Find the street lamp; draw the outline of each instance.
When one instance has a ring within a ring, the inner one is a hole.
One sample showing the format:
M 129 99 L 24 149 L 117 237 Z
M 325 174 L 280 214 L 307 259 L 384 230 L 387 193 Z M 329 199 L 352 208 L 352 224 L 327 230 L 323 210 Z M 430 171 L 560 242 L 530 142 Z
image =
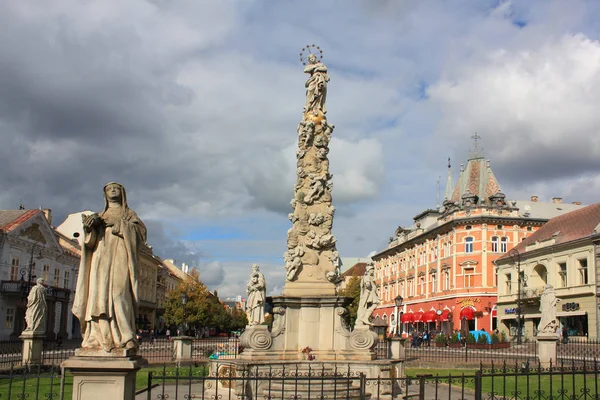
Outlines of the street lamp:
M 28 268 L 22 267 L 19 272 L 21 276 L 21 283 L 22 289 L 25 295 L 27 294 L 32 285 L 31 286 L 32 279 L 36 279 L 36 275 L 33 275 L 33 269 L 35 265 L 34 260 L 34 255 L 36 247 L 40 247 L 39 252 L 36 258 L 38 259 L 42 259 L 42 254 L 41 254 L 43 246 L 41 246 L 37 242 L 32 244 L 30 255 L 29 265 Z M 28 278 L 27 280 L 27 284 L 24 284 L 24 277 L 27 273 Z
M 185 331 L 186 321 L 186 306 L 188 298 L 187 292 L 183 292 L 181 295 L 181 302 L 183 306 L 183 317 L 179 336 L 184 336 L 185 334 L 184 329 Z
M 396 309 L 396 336 L 399 337 L 401 336 L 400 331 L 400 315 L 399 310 L 403 303 L 403 297 L 399 295 L 393 300 L 395 301 Z
M 522 344 L 521 335 L 521 326 L 522 322 L 521 317 L 521 289 L 522 281 L 521 277 L 520 260 L 520 255 L 519 251 L 513 248 L 508 253 L 514 265 L 515 259 L 517 263 L 518 282 L 517 305 L 517 344 Z

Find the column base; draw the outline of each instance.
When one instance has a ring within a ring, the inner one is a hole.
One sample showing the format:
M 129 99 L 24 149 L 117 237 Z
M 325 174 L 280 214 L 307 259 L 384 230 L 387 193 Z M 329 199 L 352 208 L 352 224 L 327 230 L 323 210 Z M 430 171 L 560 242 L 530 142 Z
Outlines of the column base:
M 557 347 L 558 337 L 554 334 L 538 334 L 536 338 L 538 345 L 538 355 L 539 361 L 542 367 L 546 368 L 550 366 L 550 364 L 555 365 L 557 364 Z
M 122 357 L 115 357 L 103 356 L 97 357 L 87 356 L 75 356 L 62 363 L 62 367 L 69 370 L 73 376 L 73 400 L 135 400 L 136 378 L 137 371 L 148 362 L 140 356 Z
M 46 335 L 44 332 L 24 331 L 19 338 L 23 341 L 22 364 L 25 365 L 37 365 L 42 364 L 42 355 L 43 345 Z

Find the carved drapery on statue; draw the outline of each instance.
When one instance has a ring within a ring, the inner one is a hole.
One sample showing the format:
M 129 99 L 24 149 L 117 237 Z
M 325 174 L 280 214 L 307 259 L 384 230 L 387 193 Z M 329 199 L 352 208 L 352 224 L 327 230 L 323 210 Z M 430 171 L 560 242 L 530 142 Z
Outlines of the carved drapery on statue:
M 552 285 L 547 284 L 542 292 L 540 300 L 540 308 L 541 318 L 537 328 L 538 330 L 538 334 L 554 334 L 557 326 L 556 315 L 556 305 L 561 300 L 557 298 L 555 291 Z
M 339 255 L 335 248 L 336 239 L 331 233 L 335 209 L 332 205 L 332 176 L 329 172 L 328 147 L 334 127 L 328 123 L 325 116 L 326 110 L 325 104 L 328 80 L 327 68 L 315 54 L 309 53 L 305 59 L 302 52 L 301 57 L 305 65 L 304 72 L 310 75 L 306 83 L 306 101 L 302 120 L 298 128 L 297 175 L 294 198 L 291 202 L 293 212 L 288 215 L 294 226 L 288 231 L 287 250 L 284 254 L 287 281 L 295 281 L 301 277 L 303 281 L 324 281 L 335 282 L 339 277 Z M 302 51 L 309 50 L 320 49 L 315 46 L 309 46 Z
M 248 297 L 246 305 L 246 310 L 248 321 L 248 325 L 255 325 L 262 324 L 265 320 L 266 285 L 266 282 L 263 274 L 261 273 L 257 264 L 253 264 L 250 280 L 247 286 L 247 291 Z
M 102 350 L 109 352 L 113 349 L 123 348 L 131 350 L 137 349 L 138 345 L 136 338 L 135 318 L 137 314 L 138 292 L 139 251 L 146 239 L 146 228 L 135 212 L 128 208 L 125 188 L 117 183 L 109 183 L 104 188 L 105 207 L 102 213 L 82 217 L 85 235 L 77 284 L 72 313 L 80 320 L 83 339 L 81 346 L 83 349 Z
M 43 285 L 44 280 L 41 278 L 36 279 L 36 285 L 32 287 L 28 296 L 27 309 L 26 308 L 25 318 L 27 326 L 24 332 L 45 332 L 45 326 L 47 305 L 45 299 L 46 289 Z
M 377 285 L 376 287 L 374 272 L 374 265 L 372 261 L 367 264 L 365 275 L 362 277 L 361 284 L 361 289 L 359 303 L 357 311 L 357 318 L 354 326 L 371 326 L 370 317 L 377 306 L 380 302 L 380 300 L 376 291 Z

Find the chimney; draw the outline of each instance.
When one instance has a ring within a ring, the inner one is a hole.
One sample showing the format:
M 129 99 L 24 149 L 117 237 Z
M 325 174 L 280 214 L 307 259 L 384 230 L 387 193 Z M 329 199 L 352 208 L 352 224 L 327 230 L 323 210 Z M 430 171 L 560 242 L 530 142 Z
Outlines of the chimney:
M 52 224 L 52 213 L 51 209 L 46 208 L 42 210 L 44 211 L 43 212 L 50 225 Z
M 552 200 L 553 203 L 557 204 L 561 204 L 563 199 L 560 197 L 553 197 Z
M 536 195 L 532 196 L 531 197 L 531 201 L 534 202 L 538 202 L 538 196 L 534 196 Z
M 572 204 L 575 205 L 580 205 L 583 203 L 580 201 L 573 201 Z

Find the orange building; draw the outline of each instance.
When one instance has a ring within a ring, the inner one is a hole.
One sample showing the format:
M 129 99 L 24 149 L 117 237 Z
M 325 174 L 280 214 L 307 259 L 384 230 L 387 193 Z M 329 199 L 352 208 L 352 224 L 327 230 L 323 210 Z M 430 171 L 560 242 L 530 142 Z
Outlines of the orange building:
M 450 164 L 443 205 L 436 209 L 429 209 L 416 216 L 411 227 L 397 229 L 387 248 L 372 257 L 376 266 L 376 277 L 381 303 L 373 314 L 389 322 L 389 333 L 395 334 L 397 327 L 396 315 L 400 314 L 400 325 L 405 336 L 415 330 L 443 330 L 447 332 L 460 328 L 461 320 L 466 320 L 470 330 L 492 330 L 496 327 L 497 275 L 493 262 L 553 217 L 582 207 L 579 203 L 563 204 L 561 199 L 556 198 L 550 203 L 539 202 L 536 195 L 527 201 L 506 200 L 488 162 L 475 148 L 475 153 L 461 169 L 457 184 L 453 188 Z M 397 311 L 394 300 L 398 295 L 404 299 L 401 309 Z

